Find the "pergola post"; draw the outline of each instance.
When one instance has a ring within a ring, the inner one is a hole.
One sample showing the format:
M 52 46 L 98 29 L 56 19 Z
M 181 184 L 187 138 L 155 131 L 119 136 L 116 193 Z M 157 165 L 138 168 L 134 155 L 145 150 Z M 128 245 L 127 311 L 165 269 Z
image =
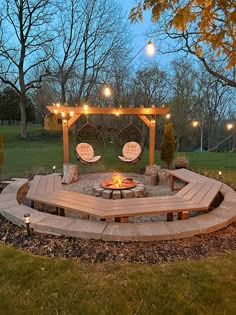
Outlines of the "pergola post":
M 63 119 L 62 123 L 63 129 L 63 143 L 64 159 L 64 163 L 69 163 L 69 148 L 68 131 L 68 124 L 66 119 Z
M 155 124 L 150 123 L 149 132 L 149 165 L 153 165 L 155 161 Z
M 155 124 L 152 123 L 152 120 L 150 120 L 144 115 L 138 115 L 141 120 L 149 127 L 149 165 L 153 165 L 155 160 Z

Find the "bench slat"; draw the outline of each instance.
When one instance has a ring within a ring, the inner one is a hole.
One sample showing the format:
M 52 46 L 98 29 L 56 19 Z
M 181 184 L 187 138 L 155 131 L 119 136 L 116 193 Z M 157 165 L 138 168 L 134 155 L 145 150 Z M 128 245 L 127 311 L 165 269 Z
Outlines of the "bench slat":
M 41 176 L 39 175 L 35 175 L 33 180 L 30 182 L 29 189 L 26 196 L 28 199 L 30 195 L 32 195 L 36 194 L 39 183 Z

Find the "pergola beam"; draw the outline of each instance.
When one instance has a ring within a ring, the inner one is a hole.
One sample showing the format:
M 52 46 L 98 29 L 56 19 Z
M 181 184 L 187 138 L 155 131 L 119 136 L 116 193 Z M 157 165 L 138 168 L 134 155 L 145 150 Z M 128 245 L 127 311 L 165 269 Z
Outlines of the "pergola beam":
M 161 115 L 166 114 L 171 110 L 167 107 L 153 108 L 137 108 L 133 107 L 127 108 L 113 108 L 107 107 L 109 108 L 97 107 L 90 107 L 86 110 L 82 107 L 76 107 L 58 106 L 60 107 L 54 106 L 47 106 L 47 108 L 51 113 L 55 113 L 61 114 L 63 111 L 65 114 L 69 114 L 72 112 L 75 114 L 111 114 L 118 115 L 116 114 L 123 115 L 135 115 L 133 114 L 140 115 Z

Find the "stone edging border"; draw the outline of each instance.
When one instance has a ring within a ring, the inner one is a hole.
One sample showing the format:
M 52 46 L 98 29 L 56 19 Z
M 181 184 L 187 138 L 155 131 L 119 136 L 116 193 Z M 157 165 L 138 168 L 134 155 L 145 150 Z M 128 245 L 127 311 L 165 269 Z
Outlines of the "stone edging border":
M 210 233 L 225 227 L 236 220 L 236 192 L 224 183 L 220 191 L 224 197 L 224 200 L 219 207 L 205 214 L 185 220 L 169 222 L 135 223 L 124 223 L 97 221 L 78 219 L 57 216 L 42 212 L 40 212 L 20 203 L 24 195 L 28 189 L 28 179 L 13 178 L 0 194 L 0 214 L 14 224 L 25 227 L 24 218 L 24 213 L 30 213 L 31 219 L 31 228 L 38 232 L 75 237 L 86 239 L 98 239 L 106 241 L 142 241 L 169 240 L 185 238 L 200 234 Z

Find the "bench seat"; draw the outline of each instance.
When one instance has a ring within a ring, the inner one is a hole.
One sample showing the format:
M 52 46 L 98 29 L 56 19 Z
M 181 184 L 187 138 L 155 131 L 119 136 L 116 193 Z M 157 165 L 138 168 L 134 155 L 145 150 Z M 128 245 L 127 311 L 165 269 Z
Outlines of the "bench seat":
M 173 196 L 151 197 L 113 200 L 100 198 L 71 191 L 64 190 L 61 181 L 61 177 L 54 174 L 45 176 L 36 175 L 31 183 L 26 197 L 32 201 L 39 203 L 39 207 L 42 211 L 44 205 L 52 206 L 61 209 L 67 210 L 77 211 L 82 214 L 85 219 L 91 216 L 97 217 L 102 219 L 109 218 L 128 218 L 122 222 L 127 222 L 129 216 L 137 216 L 151 214 L 169 214 L 173 215 L 173 212 L 180 214 L 178 218 L 188 217 L 190 211 L 204 211 L 208 210 L 210 205 L 220 190 L 222 183 L 215 180 L 196 181 L 190 182 L 182 189 Z M 183 177 L 181 172 L 180 176 Z

